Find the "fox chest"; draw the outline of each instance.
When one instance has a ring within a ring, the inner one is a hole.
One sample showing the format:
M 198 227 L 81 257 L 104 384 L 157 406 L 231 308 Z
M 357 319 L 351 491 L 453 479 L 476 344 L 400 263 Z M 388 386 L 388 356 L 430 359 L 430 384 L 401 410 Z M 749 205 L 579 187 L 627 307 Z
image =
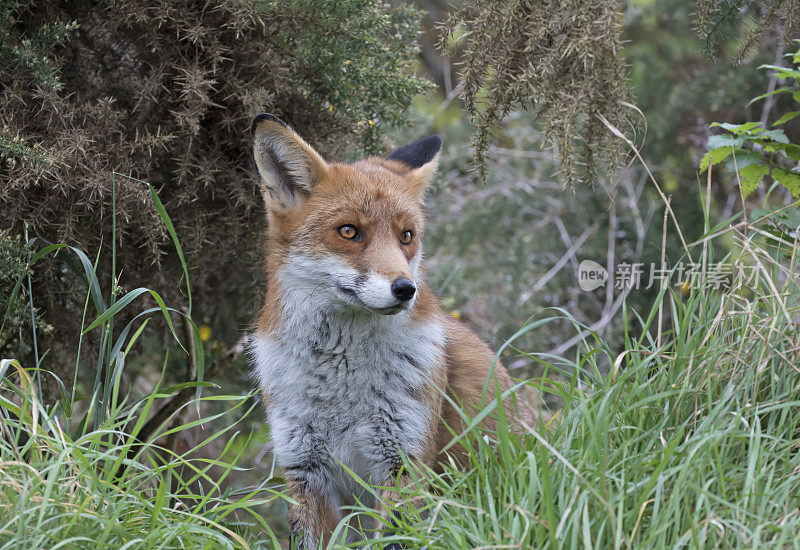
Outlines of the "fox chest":
M 256 338 L 254 345 L 256 370 L 262 390 L 269 396 L 268 412 L 273 448 L 281 467 L 294 474 L 310 477 L 323 485 L 337 484 L 342 492 L 353 482 L 343 471 L 342 464 L 363 479 L 378 483 L 383 482 L 400 463 L 400 453 L 410 456 L 419 454 L 432 427 L 438 419 L 438 412 L 422 397 L 442 359 L 443 337 L 437 324 L 418 331 L 405 331 L 399 335 L 364 334 L 354 330 L 341 330 L 337 336 L 301 342 L 273 337 Z

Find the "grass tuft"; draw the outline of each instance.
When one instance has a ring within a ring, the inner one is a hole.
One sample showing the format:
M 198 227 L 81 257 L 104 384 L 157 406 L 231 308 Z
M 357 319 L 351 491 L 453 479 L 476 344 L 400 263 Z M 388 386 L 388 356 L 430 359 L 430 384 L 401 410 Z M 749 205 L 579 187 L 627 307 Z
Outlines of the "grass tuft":
M 530 428 L 524 440 L 504 432 L 471 438 L 474 448 L 470 470 L 447 467 L 443 475 L 426 474 L 410 492 L 426 501 L 426 520 L 398 524 L 393 536 L 411 548 L 452 549 L 480 548 L 671 547 L 797 547 L 800 530 L 800 280 L 798 236 L 774 231 L 770 214 L 754 222 L 715 228 L 693 245 L 705 267 L 714 265 L 712 242 L 724 236 L 736 244 L 724 261 L 752 265 L 758 274 L 753 288 L 712 289 L 700 286 L 688 294 L 677 284 L 666 285 L 647 317 L 629 316 L 625 347 L 619 354 L 595 335 L 575 362 L 538 353 L 530 356 L 551 371 L 572 373 L 559 383 L 545 377 L 528 382 L 537 391 L 559 395 L 564 406 L 548 424 Z M 664 325 L 660 334 L 653 334 L 656 324 Z

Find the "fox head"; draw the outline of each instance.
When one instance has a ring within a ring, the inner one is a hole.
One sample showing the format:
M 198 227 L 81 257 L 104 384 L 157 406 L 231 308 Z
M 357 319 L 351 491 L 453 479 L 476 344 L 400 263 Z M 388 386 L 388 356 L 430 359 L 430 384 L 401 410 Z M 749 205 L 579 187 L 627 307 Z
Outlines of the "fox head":
M 421 245 L 424 228 L 423 197 L 437 167 L 442 138 L 436 135 L 419 140 L 397 150 L 385 158 L 369 157 L 351 164 L 327 162 L 295 132 L 273 115 L 260 114 L 252 122 L 253 152 L 269 217 L 269 241 L 268 268 L 271 277 L 276 277 L 283 293 L 294 293 L 296 299 L 324 303 L 326 307 L 349 308 L 386 315 L 392 315 L 411 308 L 417 296 L 420 275 Z

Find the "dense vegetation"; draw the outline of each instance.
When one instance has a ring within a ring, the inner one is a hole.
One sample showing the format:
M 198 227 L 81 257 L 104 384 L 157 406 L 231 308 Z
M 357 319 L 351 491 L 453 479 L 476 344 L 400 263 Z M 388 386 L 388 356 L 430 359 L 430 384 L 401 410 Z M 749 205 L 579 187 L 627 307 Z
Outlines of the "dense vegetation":
M 586 338 L 586 352 L 573 360 L 536 353 L 530 355 L 545 368 L 546 375 L 554 371 L 566 374 L 564 382 L 555 383 L 546 376 L 528 383 L 539 392 L 558 394 L 564 409 L 523 443 L 499 431 L 494 448 L 480 437 L 473 437 L 472 468 L 466 472 L 454 469 L 442 477 L 426 476 L 415 491 L 425 496 L 429 517 L 403 525 L 396 537 L 412 548 L 473 548 L 504 544 L 514 548 L 611 547 L 671 548 L 676 547 L 792 547 L 800 530 L 800 472 L 796 447 L 800 433 L 800 345 L 796 323 L 800 309 L 798 236 L 776 236 L 767 232 L 782 221 L 764 217 L 751 224 L 717 225 L 690 251 L 696 262 L 711 266 L 722 260 L 756 266 L 759 273 L 752 288 L 695 289 L 688 295 L 681 291 L 676 270 L 651 310 L 641 317 L 630 312 L 626 322 L 645 333 L 637 339 L 626 335 L 624 352 L 618 354 L 593 333 Z M 715 258 L 710 251 L 715 240 L 731 237 L 736 243 L 735 251 L 726 258 Z M 534 320 L 519 331 L 520 336 L 556 319 L 552 316 Z M 672 330 L 648 333 L 670 315 Z
M 113 179 L 112 171 L 156 185 L 192 266 L 196 302 L 201 304 L 203 320 L 230 339 L 249 321 L 261 281 L 259 245 L 263 229 L 262 200 L 252 173 L 247 131 L 252 115 L 266 111 L 278 113 L 327 155 L 382 151 L 385 131 L 406 122 L 405 109 L 414 95 L 427 88 L 426 82 L 409 71 L 416 54 L 417 12 L 407 6 L 393 7 L 367 0 L 122 2 L 2 2 L 0 25 L 0 196 L 1 226 L 14 242 L 24 236 L 77 245 L 88 251 L 103 250 L 97 276 L 127 289 L 173 282 L 160 290 L 179 307 L 188 302 L 177 290 L 182 267 L 168 253 L 171 242 L 152 206 L 147 188 L 133 178 Z M 47 342 L 53 353 L 72 361 L 75 353 L 59 344 L 75 337 L 78 327 L 73 312 L 82 303 L 72 271 L 59 270 L 60 256 L 40 266 L 32 284 L 42 316 L 57 329 L 58 338 Z M 32 344 L 13 330 L 0 333 L 0 351 Z M 112 202 L 116 210 L 117 272 L 111 264 Z M 10 292 L 9 275 L 1 273 L 2 293 Z
M 434 131 L 445 136 L 441 175 L 432 193 L 426 244 L 428 278 L 444 306 L 491 342 L 544 419 L 523 441 L 499 433 L 469 432 L 475 451 L 467 471 L 419 472 L 409 495 L 422 495 L 426 510 L 403 510 L 391 538 L 409 548 L 547 547 L 793 546 L 800 528 L 800 338 L 800 202 L 800 52 L 795 53 L 800 9 L 793 1 L 666 1 L 600 2 L 584 14 L 581 3 L 482 2 L 450 13 L 440 0 L 418 0 L 416 9 L 370 1 L 214 2 L 0 2 L 0 528 L 0 548 L 278 548 L 286 536 L 285 500 L 241 340 L 261 293 L 259 244 L 264 218 L 247 157 L 247 121 L 254 111 L 277 111 L 331 158 L 348 158 Z M 617 267 L 635 262 L 666 266 L 666 283 L 615 289 Z M 611 284 L 589 292 L 580 289 L 576 274 L 581 259 L 597 260 L 610 270 Z M 417 73 L 413 73 L 420 9 L 446 26 L 428 22 Z M 441 85 L 443 95 L 415 95 L 430 87 L 420 73 Z M 484 175 L 477 184 L 469 141 Z M 430 49 L 438 32 L 448 51 Z M 679 266 L 696 266 L 692 280 Z

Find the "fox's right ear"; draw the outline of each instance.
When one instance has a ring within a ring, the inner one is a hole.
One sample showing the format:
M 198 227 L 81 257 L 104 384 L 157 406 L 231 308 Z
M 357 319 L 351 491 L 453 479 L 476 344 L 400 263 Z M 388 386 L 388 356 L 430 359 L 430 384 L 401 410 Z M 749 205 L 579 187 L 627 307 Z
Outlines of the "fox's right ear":
M 424 196 L 426 189 L 431 182 L 436 172 L 438 165 L 442 140 L 439 135 L 434 134 L 397 149 L 388 155 L 385 159 L 399 162 L 407 167 L 406 177 L 410 180 L 412 188 L 420 198 Z
M 264 198 L 268 208 L 275 210 L 285 210 L 301 205 L 310 194 L 314 185 L 324 174 L 327 164 L 315 150 L 275 115 L 263 113 L 256 116 L 251 125 L 251 135 L 253 139 L 253 156 L 260 177 Z

